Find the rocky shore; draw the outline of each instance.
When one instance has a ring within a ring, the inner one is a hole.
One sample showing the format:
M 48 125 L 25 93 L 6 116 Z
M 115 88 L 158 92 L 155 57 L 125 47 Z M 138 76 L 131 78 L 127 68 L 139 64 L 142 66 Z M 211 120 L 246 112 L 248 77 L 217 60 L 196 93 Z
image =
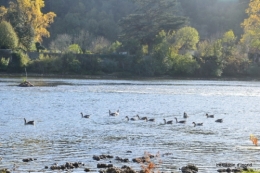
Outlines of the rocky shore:
M 43 165 L 42 171 L 72 172 L 79 170 L 86 172 L 90 172 L 97 171 L 97 168 L 99 173 L 149 173 L 160 172 L 159 167 L 160 163 L 157 163 L 156 159 L 157 155 L 153 155 L 148 153 L 144 156 L 136 158 L 130 160 L 127 158 L 122 158 L 117 156 L 107 155 L 93 155 L 92 159 L 97 161 L 96 168 L 87 167 L 85 163 L 79 162 L 68 162 L 61 164 L 54 163 L 51 165 Z M 251 168 L 250 170 L 246 167 L 227 167 L 234 164 L 230 163 L 221 163 L 222 167 L 221 169 L 217 169 L 216 172 L 226 172 L 239 173 L 245 171 L 253 171 Z M 196 173 L 200 172 L 199 168 L 193 164 L 189 164 L 182 167 L 177 170 L 172 170 L 171 173 L 175 172 L 188 173 Z M 13 170 L 5 169 L 0 170 L 0 173 L 10 173 L 15 171 L 19 171 L 19 168 L 15 168 L 11 169 Z M 136 163 L 140 164 L 140 170 L 135 170 L 128 165 L 132 163 Z M 26 158 L 21 160 L 23 162 L 35 162 L 38 160 L 35 158 Z M 124 163 L 124 165 L 120 167 L 116 167 L 113 163 L 113 161 L 118 162 Z

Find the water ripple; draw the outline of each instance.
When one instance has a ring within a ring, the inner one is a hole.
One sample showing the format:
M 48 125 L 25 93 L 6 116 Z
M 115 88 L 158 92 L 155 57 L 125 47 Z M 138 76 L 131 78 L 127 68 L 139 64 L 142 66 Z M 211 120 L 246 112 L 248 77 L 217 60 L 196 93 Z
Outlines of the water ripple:
M 0 92 L 1 98 L 0 115 L 0 154 L 2 158 L 0 168 L 12 168 L 15 163 L 21 173 L 31 170 L 35 172 L 51 172 L 43 168 L 54 163 L 64 164 L 66 162 L 80 161 L 85 162 L 87 166 L 98 172 L 96 166 L 97 162 L 92 159 L 92 155 L 107 154 L 131 159 L 143 156 L 146 151 L 153 154 L 160 153 L 160 159 L 152 160 L 158 164 L 158 169 L 162 172 L 173 172 L 189 163 L 195 163 L 202 172 L 213 172 L 217 170 L 216 163 L 224 162 L 241 163 L 252 163 L 254 168 L 259 168 L 259 147 L 253 146 L 249 138 L 250 134 L 258 135 L 259 114 L 260 82 L 254 81 L 215 81 L 183 80 L 153 80 L 149 81 L 101 80 L 32 79 L 31 82 L 36 84 L 36 87 L 28 88 L 21 88 L 16 86 L 20 79 L 0 79 Z M 172 120 L 176 117 L 181 120 L 184 111 L 189 114 L 186 124 L 163 125 L 163 119 Z M 133 117 L 137 115 L 155 118 L 156 122 L 132 121 L 127 122 L 125 116 Z M 36 126 L 25 126 L 23 119 L 35 120 Z M 112 117 L 107 114 L 109 110 L 114 111 L 120 109 L 120 116 Z M 21 160 L 29 157 L 38 159 L 30 163 L 25 163 Z M 118 166 L 123 165 L 113 158 L 104 162 L 111 162 Z M 141 169 L 141 165 L 132 162 L 128 164 L 137 169 Z M 195 128 L 191 122 L 202 122 L 203 126 Z M 80 112 L 91 115 L 89 119 L 81 118 Z M 215 114 L 215 119 L 206 118 L 205 113 Z M 224 122 L 219 124 L 214 121 L 218 118 L 223 118 Z M 83 172 L 78 169 L 72 172 Z

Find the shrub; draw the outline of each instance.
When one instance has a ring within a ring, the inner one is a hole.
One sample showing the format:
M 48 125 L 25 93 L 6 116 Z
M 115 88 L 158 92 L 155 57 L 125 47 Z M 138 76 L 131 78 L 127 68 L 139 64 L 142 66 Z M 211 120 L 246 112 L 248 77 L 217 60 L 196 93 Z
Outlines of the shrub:
M 24 66 L 25 68 L 28 64 L 30 60 L 30 59 L 27 54 L 24 53 L 20 50 L 13 52 L 12 55 L 12 61 L 8 64 L 11 65 L 7 68 L 12 72 L 20 72 L 24 71 Z
M 81 68 L 81 64 L 79 60 L 75 58 L 73 59 L 69 62 L 68 63 L 70 70 L 70 71 L 75 72 L 80 72 Z
M 122 46 L 122 43 L 118 42 L 120 41 L 116 41 L 110 45 L 109 49 L 109 53 L 116 53 L 118 49 Z
M 199 68 L 199 66 L 195 59 L 190 55 L 188 54 L 184 54 L 186 55 L 177 55 L 172 59 L 173 61 L 173 65 L 170 73 L 173 75 L 177 74 L 178 75 L 191 75 L 193 74 L 195 70 Z
M 259 76 L 260 72 L 260 66 L 257 64 L 251 64 L 247 70 L 247 73 L 252 76 Z
M 117 62 L 114 60 L 106 58 L 105 57 L 102 61 L 101 65 L 102 67 L 102 71 L 104 71 L 106 73 L 111 73 L 117 71 Z
M 62 58 L 63 74 L 64 72 L 66 73 L 73 72 L 73 73 L 77 72 L 77 73 L 81 72 L 81 66 L 82 64 L 78 59 L 75 54 L 69 53 L 67 53 L 63 55 Z
M 82 53 L 82 51 L 81 47 L 77 44 L 71 44 L 68 48 L 68 52 L 69 52 L 73 53 L 78 54 Z
M 31 62 L 29 66 L 28 66 L 30 71 L 38 73 L 57 73 L 61 72 L 63 67 L 62 66 L 62 61 L 60 57 L 52 56 L 45 55 L 47 56 L 40 55 L 39 59 L 37 59 Z
M 7 58 L 1 58 L 0 61 L 0 70 L 6 70 L 8 66 L 10 58 L 9 60 L 9 58 L 5 59 Z

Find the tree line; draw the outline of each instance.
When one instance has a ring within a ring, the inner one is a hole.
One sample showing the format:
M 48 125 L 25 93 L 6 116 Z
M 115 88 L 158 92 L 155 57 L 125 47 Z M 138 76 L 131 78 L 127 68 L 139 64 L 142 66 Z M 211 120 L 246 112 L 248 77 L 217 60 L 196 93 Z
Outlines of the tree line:
M 9 73 L 22 71 L 26 67 L 29 71 L 37 73 L 72 74 L 106 74 L 115 73 L 124 76 L 138 75 L 143 76 L 160 76 L 164 75 L 175 76 L 215 77 L 228 76 L 256 76 L 260 74 L 258 49 L 259 49 L 260 18 L 259 13 L 260 0 L 159 0 L 91 0 L 87 1 L 79 0 L 33 0 L 12 0 L 8 1 L 0 0 L 0 48 L 5 49 L 13 49 L 13 58 L 0 57 L 0 71 Z M 27 51 L 37 51 L 41 53 L 38 59 L 33 60 L 28 56 Z

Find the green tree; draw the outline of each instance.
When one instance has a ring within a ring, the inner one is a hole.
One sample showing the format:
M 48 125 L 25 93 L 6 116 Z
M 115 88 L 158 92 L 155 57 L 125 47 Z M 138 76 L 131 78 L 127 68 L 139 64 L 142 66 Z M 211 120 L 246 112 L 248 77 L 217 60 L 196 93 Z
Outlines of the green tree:
M 122 45 L 122 43 L 118 41 L 116 41 L 112 43 L 109 49 L 110 54 L 111 53 L 115 53 Z
M 218 76 L 216 77 L 222 76 L 226 71 L 226 74 L 231 74 L 232 72 L 233 76 L 237 70 L 238 73 L 239 69 L 239 65 L 240 67 L 245 62 L 241 55 L 237 56 L 238 50 L 237 52 L 236 38 L 232 30 L 229 31 L 225 33 L 224 33 L 222 37 L 218 39 L 211 41 L 206 41 L 199 43 L 198 50 L 198 55 L 197 59 L 201 66 L 201 68 L 203 75 L 208 76 Z M 230 68 L 234 68 L 235 69 L 230 69 Z
M 231 30 L 227 32 L 226 32 L 221 39 L 222 43 L 222 52 L 224 67 L 223 71 L 223 75 L 233 75 L 231 76 L 241 75 L 245 74 L 247 68 L 249 64 L 249 60 L 245 53 L 241 51 L 243 51 L 240 44 L 239 46 L 237 43 L 237 39 L 232 30 Z
M 175 47 L 179 50 L 181 49 L 186 51 L 189 50 L 196 50 L 196 46 L 199 41 L 199 36 L 198 32 L 195 28 L 189 27 L 183 27 L 176 32 L 175 37 Z
M 198 46 L 198 50 L 197 61 L 199 62 L 200 66 L 200 75 L 207 76 L 218 76 L 218 77 L 222 75 L 224 67 L 224 63 L 222 53 L 222 43 L 221 39 L 216 39 L 218 40 L 210 41 L 204 41 L 199 43 Z
M 174 31 L 174 30 L 178 29 L 186 22 L 186 18 L 178 16 L 174 13 L 175 8 L 176 4 L 176 0 L 149 0 L 143 1 L 145 0 L 134 0 L 137 6 L 135 13 L 133 13 L 124 18 L 120 21 L 120 25 L 122 28 L 122 32 L 121 39 L 125 40 L 132 39 L 137 40 L 143 45 L 148 45 L 150 51 L 152 49 L 152 45 L 154 41 L 157 34 L 162 30 L 166 32 Z
M 69 44 L 68 51 L 69 52 L 73 53 L 78 54 L 82 53 L 82 51 L 79 45 L 77 44 L 71 44 L 70 46 Z
M 11 3 L 10 4 L 10 8 L 9 6 L 8 11 L 5 17 L 7 21 L 11 21 L 10 22 L 14 28 L 15 32 L 16 32 L 19 39 L 19 47 L 24 48 L 22 49 L 30 50 L 31 47 L 33 43 L 35 34 L 33 27 L 31 26 L 29 22 L 26 22 L 29 20 L 27 15 L 25 15 L 23 11 L 19 8 L 18 4 L 17 4 L 13 2 Z
M 13 49 L 17 47 L 18 43 L 18 38 L 12 26 L 9 22 L 4 21 L 0 23 L 0 48 L 5 49 Z
M 192 55 L 187 53 L 187 54 L 182 55 L 178 54 L 172 54 L 173 56 L 171 57 L 172 61 L 172 67 L 170 71 L 170 74 L 173 75 L 194 75 L 194 72 L 199 68 L 199 64 L 198 63 L 194 58 Z
M 169 40 L 171 40 L 172 36 L 172 34 L 168 34 L 163 30 L 156 35 L 155 43 L 153 47 L 152 56 L 152 60 L 151 60 L 153 65 L 152 69 L 154 69 L 154 74 L 159 75 L 166 74 L 172 67 L 171 48 L 170 50 L 171 43 L 170 45 Z
M 225 33 L 224 34 L 221 40 L 222 40 L 223 52 L 223 56 L 226 57 L 226 58 L 228 62 L 228 57 L 232 56 L 234 50 L 236 46 L 236 38 L 232 30 L 229 31 Z

